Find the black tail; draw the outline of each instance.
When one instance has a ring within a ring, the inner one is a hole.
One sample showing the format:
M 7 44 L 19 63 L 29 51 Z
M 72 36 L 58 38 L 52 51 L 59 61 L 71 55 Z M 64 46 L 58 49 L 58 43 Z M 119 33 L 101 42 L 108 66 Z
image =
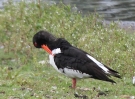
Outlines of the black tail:
M 105 65 L 104 65 L 108 70 L 109 68 L 109 73 L 108 74 L 100 70 L 95 70 L 99 72 L 96 72 L 96 73 L 95 77 L 92 77 L 99 80 L 108 81 L 106 82 L 116 83 L 116 82 L 108 77 L 113 76 L 118 78 L 121 78 L 120 74 L 116 71 L 110 68 Z
M 104 65 L 108 70 L 109 68 L 109 72 L 110 74 L 109 75 L 119 78 L 121 78 L 120 74 L 116 71 Z
M 110 70 L 108 74 L 101 70 L 97 69 L 94 71 L 96 71 L 95 76 L 94 74 L 92 78 L 100 80 L 109 82 L 113 83 L 117 83 L 116 82 L 108 77 L 113 76 L 114 76 L 118 78 L 120 78 L 120 77 L 117 73 L 117 72 L 112 70 L 112 71 L 109 69 Z

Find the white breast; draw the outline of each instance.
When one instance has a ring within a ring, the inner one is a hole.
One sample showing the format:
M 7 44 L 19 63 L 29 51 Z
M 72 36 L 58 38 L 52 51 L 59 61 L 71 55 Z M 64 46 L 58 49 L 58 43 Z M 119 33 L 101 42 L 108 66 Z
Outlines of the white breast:
M 61 73 L 61 70 L 60 72 L 55 64 L 54 60 L 54 56 L 53 55 L 49 55 L 49 62 L 54 68 L 55 69 L 59 72 Z
M 61 73 L 58 69 L 54 61 L 54 55 L 61 53 L 61 52 L 60 48 L 58 48 L 53 50 L 52 51 L 52 55 L 49 55 L 49 62 L 54 68 L 55 69 L 59 72 Z

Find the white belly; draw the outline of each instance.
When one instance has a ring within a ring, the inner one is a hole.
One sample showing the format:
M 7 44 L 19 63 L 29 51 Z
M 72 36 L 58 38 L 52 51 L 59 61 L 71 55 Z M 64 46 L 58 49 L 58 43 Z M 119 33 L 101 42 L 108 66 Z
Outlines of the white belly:
M 79 79 L 83 78 L 87 78 L 91 77 L 91 75 L 84 73 L 83 73 L 78 70 L 71 69 L 65 68 L 63 70 L 65 75 L 68 77 L 73 78 L 81 78 Z

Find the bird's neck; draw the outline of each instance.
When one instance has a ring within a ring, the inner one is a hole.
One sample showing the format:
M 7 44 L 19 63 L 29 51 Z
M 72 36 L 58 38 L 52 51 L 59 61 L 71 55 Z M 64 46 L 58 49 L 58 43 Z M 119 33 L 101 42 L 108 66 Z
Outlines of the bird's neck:
M 57 50 L 56 54 L 57 53 L 61 53 L 63 51 L 61 50 L 68 49 L 68 47 L 72 46 L 69 42 L 62 38 L 59 38 L 56 40 L 48 43 L 47 45 L 51 51 L 55 50 L 56 51 Z

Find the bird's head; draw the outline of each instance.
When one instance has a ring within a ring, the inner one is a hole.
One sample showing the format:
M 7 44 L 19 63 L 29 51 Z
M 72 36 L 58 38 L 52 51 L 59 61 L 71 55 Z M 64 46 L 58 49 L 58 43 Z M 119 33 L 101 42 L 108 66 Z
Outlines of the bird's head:
M 33 43 L 36 48 L 42 48 L 42 45 L 48 45 L 52 42 L 56 40 L 56 39 L 53 35 L 46 31 L 42 30 L 38 32 L 33 36 Z
M 46 49 L 44 48 L 47 47 L 53 42 L 57 39 L 53 36 L 53 35 L 46 31 L 42 30 L 38 32 L 33 36 L 33 45 L 37 48 L 42 48 L 46 50 L 47 51 L 47 49 L 50 49 L 48 48 Z

